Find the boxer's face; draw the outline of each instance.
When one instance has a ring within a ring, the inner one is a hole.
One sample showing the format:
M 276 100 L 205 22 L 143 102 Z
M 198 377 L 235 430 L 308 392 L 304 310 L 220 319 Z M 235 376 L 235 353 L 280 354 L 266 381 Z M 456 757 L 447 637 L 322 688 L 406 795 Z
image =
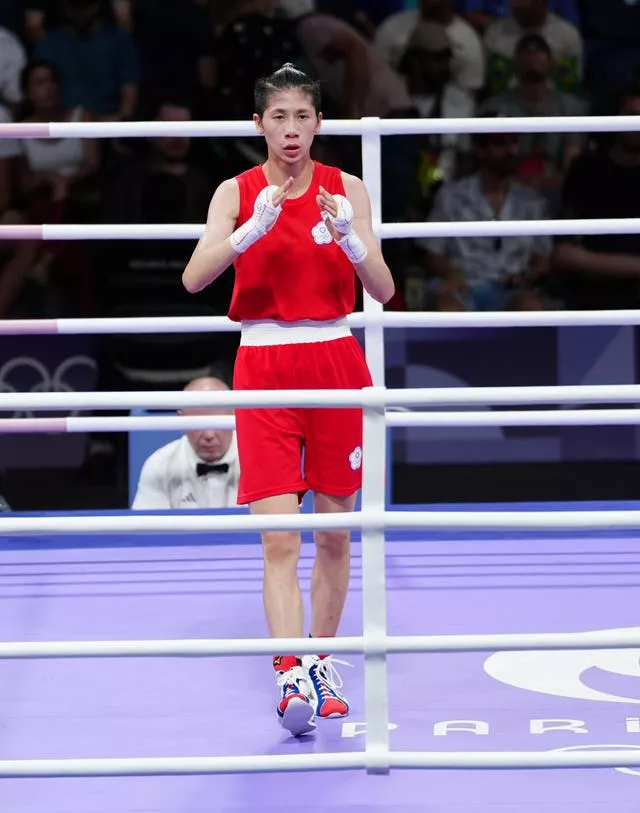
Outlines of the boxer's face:
M 314 137 L 320 130 L 322 114 L 317 114 L 309 95 L 297 89 L 277 91 L 270 95 L 267 106 L 262 117 L 255 115 L 254 120 L 259 132 L 264 135 L 270 154 L 282 161 L 293 164 L 309 156 Z

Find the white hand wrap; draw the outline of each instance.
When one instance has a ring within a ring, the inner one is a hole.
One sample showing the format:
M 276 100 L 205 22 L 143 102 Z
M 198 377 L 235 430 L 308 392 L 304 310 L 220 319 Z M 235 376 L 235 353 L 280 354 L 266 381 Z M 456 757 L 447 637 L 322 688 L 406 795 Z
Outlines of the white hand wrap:
M 347 234 L 351 230 L 354 217 L 354 214 L 352 206 L 347 198 L 339 194 L 333 196 L 337 209 L 337 215 L 334 217 L 327 212 L 325 217 L 330 221 L 334 228 L 342 234 Z
M 361 262 L 367 257 L 367 248 L 352 227 L 354 214 L 352 206 L 346 197 L 338 194 L 333 196 L 337 207 L 337 215 L 334 217 L 326 212 L 326 218 L 333 226 L 336 230 L 344 236 L 337 242 L 352 263 L 356 264 Z
M 272 202 L 273 197 L 278 187 L 273 185 L 262 189 L 256 199 L 254 206 L 254 215 L 231 234 L 230 240 L 232 247 L 237 253 L 241 254 L 266 234 L 273 226 L 282 210 L 282 206 L 274 206 Z

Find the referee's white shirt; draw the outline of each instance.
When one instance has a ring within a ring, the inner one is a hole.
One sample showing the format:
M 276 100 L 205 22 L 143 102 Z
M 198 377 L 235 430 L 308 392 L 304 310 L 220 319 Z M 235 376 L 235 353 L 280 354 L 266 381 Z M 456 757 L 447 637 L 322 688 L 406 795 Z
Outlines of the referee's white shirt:
M 226 463 L 229 467 L 228 472 L 211 472 L 205 475 L 197 476 L 197 464 L 204 462 L 197 456 L 186 435 L 158 449 L 144 462 L 132 508 L 139 510 L 227 508 L 237 506 L 237 496 L 239 476 L 239 467 L 235 431 L 229 449 L 216 463 Z

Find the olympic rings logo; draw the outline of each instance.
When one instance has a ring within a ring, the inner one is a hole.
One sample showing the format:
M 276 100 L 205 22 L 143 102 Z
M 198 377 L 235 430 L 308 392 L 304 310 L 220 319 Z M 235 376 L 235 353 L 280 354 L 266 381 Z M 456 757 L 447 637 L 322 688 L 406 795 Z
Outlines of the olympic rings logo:
M 45 363 L 35 358 L 27 356 L 21 356 L 10 360 L 0 367 L 0 393 L 35 392 L 72 392 L 76 390 L 69 380 L 69 373 L 79 368 L 88 370 L 94 377 L 97 372 L 97 365 L 94 359 L 85 355 L 78 355 L 67 358 L 63 361 L 51 372 Z M 17 411 L 10 417 L 36 417 L 43 414 L 29 411 Z M 73 416 L 80 414 L 78 411 L 69 414 Z

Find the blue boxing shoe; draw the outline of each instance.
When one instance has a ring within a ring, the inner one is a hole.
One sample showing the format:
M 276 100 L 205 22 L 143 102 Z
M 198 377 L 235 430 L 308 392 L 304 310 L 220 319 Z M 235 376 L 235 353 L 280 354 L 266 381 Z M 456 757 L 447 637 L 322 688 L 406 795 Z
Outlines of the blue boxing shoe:
M 338 660 L 329 655 L 322 658 L 316 655 L 303 656 L 303 667 L 308 675 L 312 690 L 311 699 L 315 706 L 316 717 L 323 719 L 345 717 L 349 711 L 349 703 L 340 690 L 343 684 L 339 674 L 334 664 L 340 664 L 346 666 L 352 666 L 346 662 Z

